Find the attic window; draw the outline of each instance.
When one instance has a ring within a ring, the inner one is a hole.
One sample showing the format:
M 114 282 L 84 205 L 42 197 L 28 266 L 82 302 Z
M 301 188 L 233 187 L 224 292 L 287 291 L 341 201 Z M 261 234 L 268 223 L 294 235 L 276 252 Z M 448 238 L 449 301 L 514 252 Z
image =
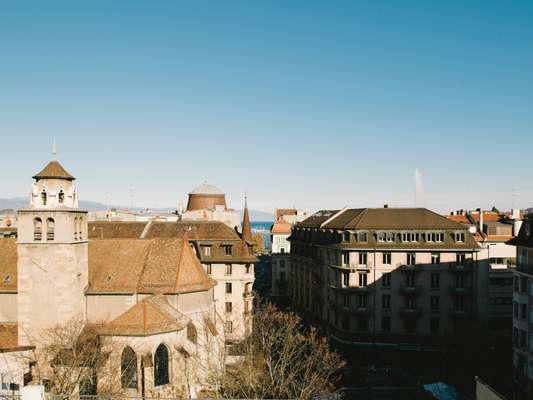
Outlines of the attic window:
M 7 275 L 7 277 L 6 275 L 3 281 L 4 284 L 8 284 L 11 283 L 12 280 L 11 275 Z
M 461 243 L 465 241 L 465 233 L 463 232 L 456 232 L 455 235 L 455 241 Z
M 368 238 L 367 232 L 358 232 L 357 237 L 358 238 L 358 242 L 367 242 Z
M 105 283 L 107 283 L 111 282 L 112 278 L 111 276 L 107 276 L 105 279 Z
M 231 245 L 222 245 L 223 249 L 224 247 L 224 252 L 225 256 L 232 256 L 233 254 L 233 246 Z

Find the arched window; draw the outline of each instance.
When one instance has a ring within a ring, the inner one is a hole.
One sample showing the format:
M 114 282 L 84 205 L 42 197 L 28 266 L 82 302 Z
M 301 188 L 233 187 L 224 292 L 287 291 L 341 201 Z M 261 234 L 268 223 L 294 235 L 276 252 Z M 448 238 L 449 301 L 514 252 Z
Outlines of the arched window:
M 35 218 L 33 222 L 34 226 L 34 240 L 37 241 L 41 241 L 42 239 L 42 222 L 41 218 L 37 218 L 39 217 Z
M 163 344 L 160 344 L 156 350 L 154 357 L 154 385 L 157 386 L 167 384 L 169 383 L 169 355 L 167 347 Z
M 44 189 L 41 193 L 41 201 L 42 205 L 47 205 L 47 194 L 45 190 Z
M 197 343 L 197 331 L 193 323 L 189 323 L 187 326 L 187 339 L 194 343 Z
M 121 382 L 122 388 L 126 388 L 137 389 L 137 357 L 135 353 L 132 348 L 128 346 L 123 351 L 121 357 Z
M 52 241 L 54 240 L 55 222 L 53 218 L 48 218 L 47 221 L 47 241 Z
M 59 204 L 63 204 L 64 203 L 64 199 L 65 195 L 63 190 L 60 190 L 58 194 L 58 200 Z

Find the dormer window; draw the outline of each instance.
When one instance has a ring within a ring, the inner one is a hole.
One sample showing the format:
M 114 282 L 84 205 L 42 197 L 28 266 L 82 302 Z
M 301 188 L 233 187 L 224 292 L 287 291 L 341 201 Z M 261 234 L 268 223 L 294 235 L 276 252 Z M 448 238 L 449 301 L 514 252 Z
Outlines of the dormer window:
M 343 234 L 343 240 L 346 242 L 350 242 L 350 232 L 346 231 Z
M 358 242 L 367 242 L 368 238 L 368 236 L 367 232 L 358 232 L 357 237 L 358 238 Z
M 381 243 L 385 242 L 386 238 L 386 233 L 384 232 L 378 232 L 377 235 L 377 241 Z
M 42 205 L 47 205 L 47 195 L 46 191 L 43 190 L 41 193 L 41 201 Z
M 463 232 L 456 232 L 455 235 L 455 241 L 459 243 L 463 243 L 465 240 L 465 233 Z
M 58 194 L 58 202 L 59 204 L 63 204 L 64 202 L 65 195 L 63 191 L 64 190 L 60 190 L 60 192 Z
M 232 256 L 233 254 L 233 246 L 231 245 L 223 245 L 224 253 L 225 256 Z
M 443 242 L 444 238 L 444 234 L 441 232 L 428 232 L 426 235 L 426 241 L 429 242 Z
M 209 257 L 211 256 L 211 246 L 209 245 L 202 245 L 201 248 L 202 248 L 202 252 L 204 256 Z

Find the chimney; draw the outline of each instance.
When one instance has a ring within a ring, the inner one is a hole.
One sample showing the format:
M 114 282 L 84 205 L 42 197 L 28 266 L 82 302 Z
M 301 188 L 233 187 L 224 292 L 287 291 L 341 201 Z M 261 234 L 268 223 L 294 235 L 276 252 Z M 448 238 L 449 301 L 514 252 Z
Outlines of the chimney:
M 479 228 L 482 233 L 483 231 L 484 215 L 484 214 L 483 210 L 480 210 L 479 215 Z

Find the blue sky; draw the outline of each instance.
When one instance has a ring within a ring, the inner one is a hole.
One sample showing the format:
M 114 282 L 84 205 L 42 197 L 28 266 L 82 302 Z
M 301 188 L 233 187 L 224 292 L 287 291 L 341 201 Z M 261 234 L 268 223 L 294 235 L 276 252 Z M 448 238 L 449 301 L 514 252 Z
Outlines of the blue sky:
M 251 208 L 266 210 L 290 205 L 309 209 L 349 206 L 411 206 L 414 202 L 414 169 L 419 168 L 424 178 L 425 206 L 442 212 L 461 207 L 533 206 L 533 1 L 322 1 L 181 2 L 177 1 L 0 2 L 0 130 L 3 148 L 0 198 L 27 194 L 33 175 L 50 159 L 52 137 L 56 136 L 59 159 L 77 179 L 83 199 L 129 205 L 132 187 L 135 206 L 172 206 L 186 199 L 187 192 L 205 180 L 226 190 L 231 207 L 240 208 L 246 190 Z

